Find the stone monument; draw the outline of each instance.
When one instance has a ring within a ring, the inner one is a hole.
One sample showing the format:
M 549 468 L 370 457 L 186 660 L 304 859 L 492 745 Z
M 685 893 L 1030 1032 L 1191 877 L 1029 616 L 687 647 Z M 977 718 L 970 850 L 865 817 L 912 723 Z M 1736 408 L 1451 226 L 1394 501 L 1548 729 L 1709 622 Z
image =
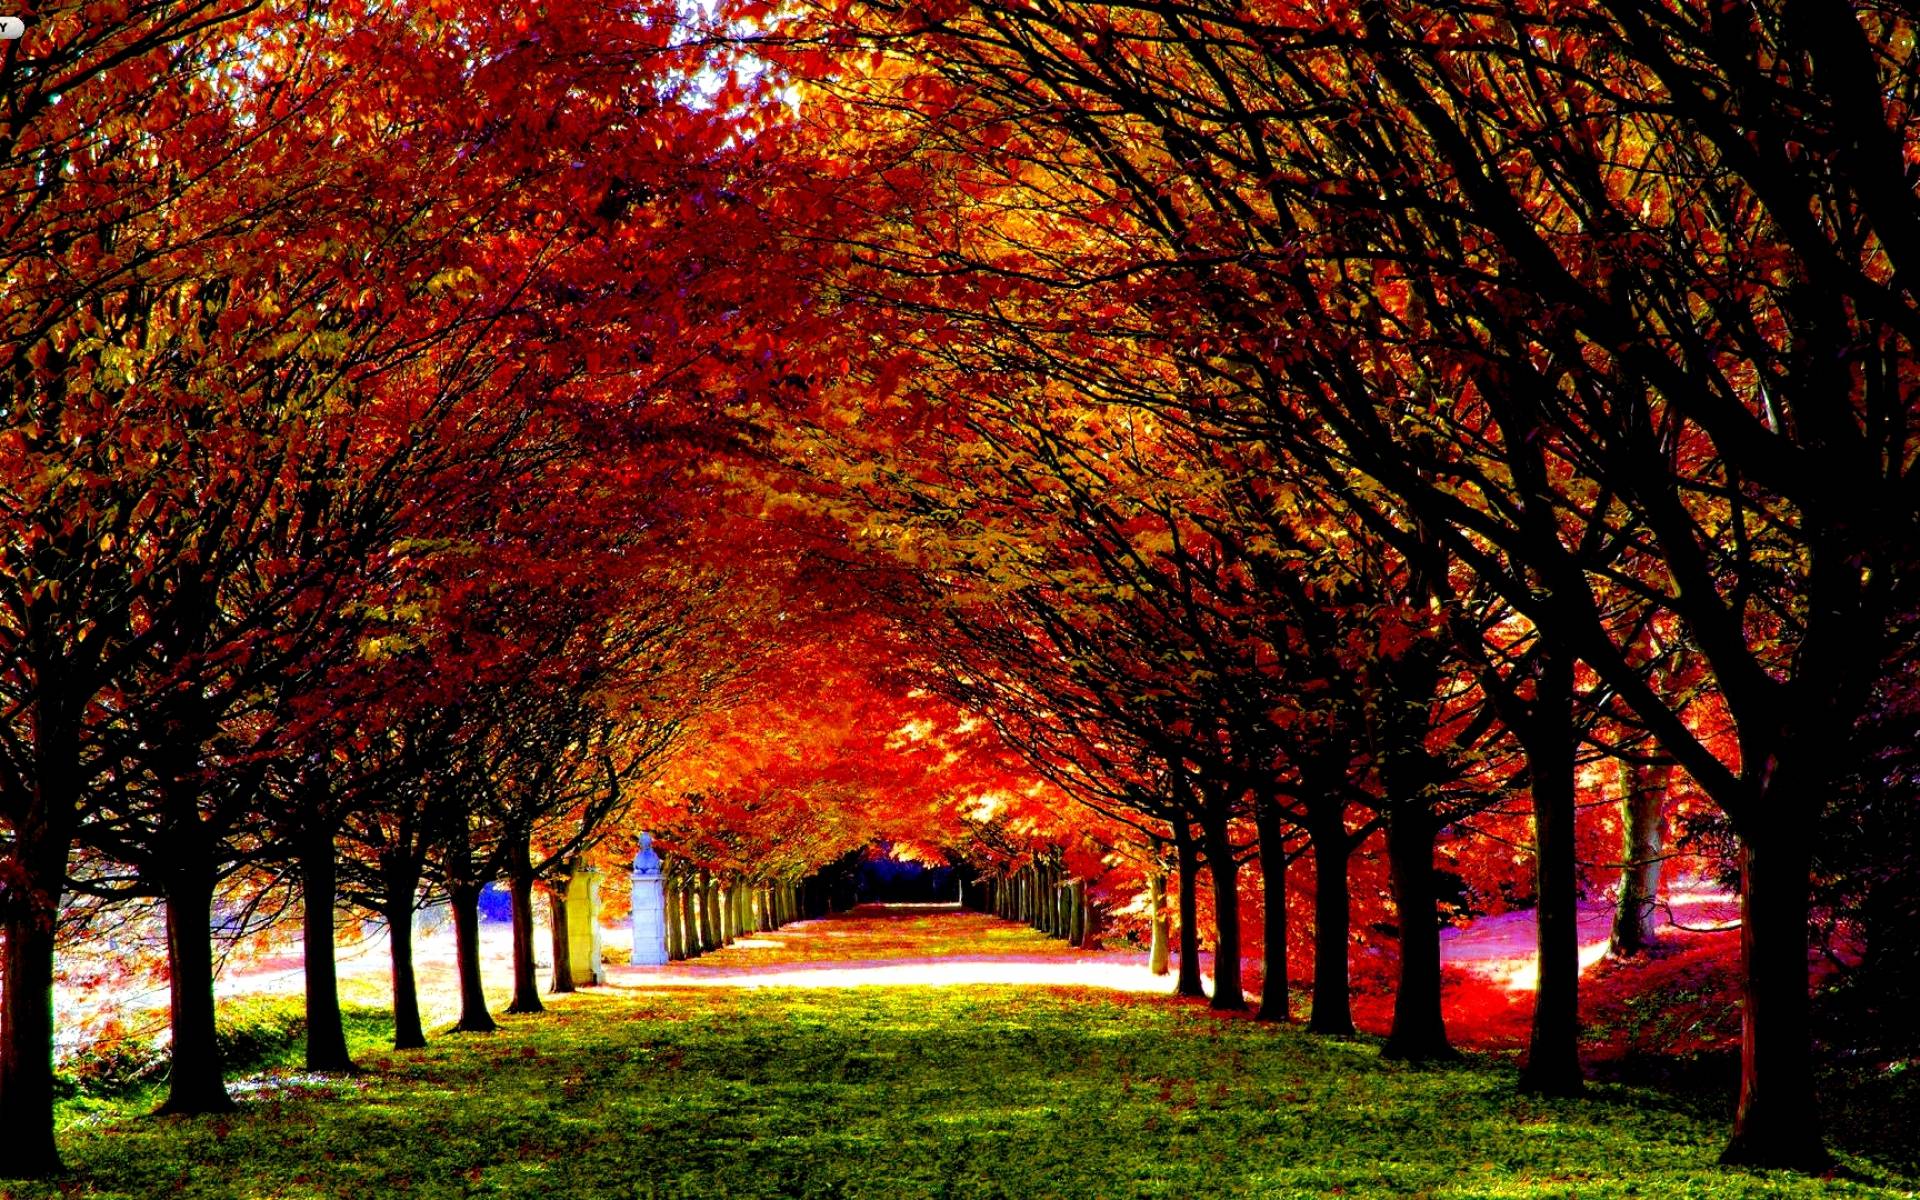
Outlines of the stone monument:
M 599 915 L 598 887 L 601 875 L 581 862 L 570 875 L 566 895 L 567 935 L 574 982 L 578 985 L 597 985 L 606 983 Z
M 659 856 L 652 848 L 650 833 L 642 833 L 632 869 L 631 902 L 633 947 L 631 961 L 632 965 L 664 965 L 668 962 L 665 917 L 664 884 Z

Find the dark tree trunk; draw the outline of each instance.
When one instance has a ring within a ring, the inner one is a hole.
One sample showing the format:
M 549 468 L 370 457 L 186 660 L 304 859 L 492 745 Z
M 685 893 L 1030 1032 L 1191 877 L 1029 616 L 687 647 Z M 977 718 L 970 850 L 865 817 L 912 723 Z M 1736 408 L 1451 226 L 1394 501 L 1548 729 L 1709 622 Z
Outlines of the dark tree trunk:
M 1148 878 L 1151 912 L 1151 938 L 1149 960 L 1150 975 L 1165 976 L 1170 972 L 1170 922 L 1167 910 L 1166 881 L 1164 872 L 1156 870 L 1150 873 Z
M 1226 823 L 1222 820 L 1210 826 L 1203 826 L 1204 850 L 1213 884 L 1216 931 L 1215 960 L 1215 985 L 1210 1007 L 1222 1011 L 1244 1011 L 1247 1007 L 1241 976 L 1241 945 L 1237 880 L 1238 868 Z
M 1350 896 L 1348 873 L 1353 844 L 1347 834 L 1338 801 L 1326 806 L 1331 812 L 1317 812 L 1309 832 L 1314 858 L 1314 969 L 1311 1010 L 1307 1027 L 1312 1032 L 1336 1036 L 1351 1036 L 1355 1031 L 1352 1015 L 1350 976 Z
M 683 936 L 684 930 L 680 915 L 679 900 L 680 883 L 676 876 L 668 874 L 663 879 L 663 921 L 665 930 L 666 950 L 669 961 L 684 961 L 688 956 Z
M 65 876 L 65 850 L 58 854 L 61 870 L 40 873 L 51 886 L 44 901 L 34 894 L 6 896 L 4 984 L 0 989 L 0 1129 L 6 1130 L 7 1150 L 0 1158 L 0 1178 L 41 1178 L 62 1170 L 54 1134 L 53 987 L 58 889 Z
M 543 1013 L 544 1006 L 538 994 L 533 905 L 532 901 L 534 881 L 532 871 L 526 864 L 527 851 L 523 848 L 516 854 L 514 866 L 509 875 L 514 991 L 506 1012 L 517 1014 Z
M 1175 992 L 1177 996 L 1205 997 L 1201 973 L 1198 926 L 1197 879 L 1199 868 L 1199 853 L 1190 827 L 1185 818 L 1177 818 L 1174 823 L 1178 875 L 1177 892 L 1179 927 L 1179 962 Z
M 700 876 L 700 926 L 704 950 L 718 949 L 723 943 L 720 923 L 717 918 L 718 890 L 710 872 L 703 870 Z
M 1070 937 L 1070 902 L 1069 887 L 1064 877 L 1064 869 L 1056 865 L 1050 868 L 1049 876 L 1051 899 L 1051 927 L 1049 931 L 1053 937 L 1066 940 Z
M 164 883 L 169 962 L 172 1043 L 167 1098 L 157 1111 L 163 1114 L 201 1114 L 231 1112 L 237 1108 L 224 1087 L 222 1055 L 217 1037 L 211 938 L 211 924 L 214 875 L 202 856 L 188 851 L 182 856 L 199 859 L 171 870 Z
M 1556 652 L 1545 658 L 1523 743 L 1526 754 L 1535 826 L 1538 979 L 1528 1056 L 1519 1078 L 1522 1091 L 1564 1097 L 1580 1093 L 1584 1085 L 1578 1050 L 1578 1001 L 1579 967 L 1575 769 L 1575 736 L 1572 711 L 1573 659 Z
M 396 896 L 390 882 L 385 913 L 389 934 L 394 1026 L 394 1049 L 399 1050 L 422 1048 L 426 1046 L 419 1005 L 414 963 L 413 926 L 415 885 L 409 883 Z
M 305 1065 L 309 1071 L 355 1071 L 347 1046 L 340 1006 L 335 957 L 335 912 L 337 872 L 332 825 L 326 824 L 307 833 L 301 852 L 306 1029 Z
M 455 1031 L 491 1033 L 498 1028 L 487 1008 L 482 977 L 478 906 L 481 883 L 470 880 L 448 882 L 449 902 L 456 939 L 457 971 L 461 1001 L 461 1016 L 454 1027 Z
M 1419 802 L 1403 802 L 1392 809 L 1386 831 L 1392 889 L 1400 933 L 1400 973 L 1390 1034 L 1381 1051 L 1384 1057 L 1414 1061 L 1450 1060 L 1459 1058 L 1447 1039 L 1441 1005 L 1441 974 L 1433 860 L 1436 832 L 1430 811 Z
M 1286 1023 L 1290 1018 L 1290 984 L 1288 968 L 1287 858 L 1282 815 L 1274 798 L 1260 795 L 1255 802 L 1255 820 L 1262 877 L 1263 982 L 1256 1020 Z
M 554 994 L 573 993 L 576 989 L 572 969 L 570 939 L 568 929 L 568 904 L 565 896 L 566 876 L 555 881 L 550 900 L 550 933 L 552 945 L 553 970 L 550 992 Z
M 1609 953 L 1620 958 L 1641 954 L 1653 945 L 1663 849 L 1662 816 L 1671 766 L 1665 763 L 1623 763 L 1620 813 L 1622 828 L 1622 861 L 1620 885 L 1611 931 Z
M 1810 837 L 1783 819 L 1768 825 L 1751 822 L 1741 844 L 1742 947 L 1744 963 L 1740 1093 L 1733 1137 L 1720 1158 L 1724 1164 L 1819 1172 L 1830 1165 L 1817 1108 L 1812 1064 L 1808 964 Z

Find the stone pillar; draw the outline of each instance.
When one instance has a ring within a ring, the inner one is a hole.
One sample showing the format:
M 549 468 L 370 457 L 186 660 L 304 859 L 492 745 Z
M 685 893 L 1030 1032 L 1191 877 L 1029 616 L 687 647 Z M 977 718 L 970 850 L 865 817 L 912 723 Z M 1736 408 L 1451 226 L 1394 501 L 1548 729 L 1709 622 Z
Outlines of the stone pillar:
M 575 985 L 597 985 L 606 983 L 597 891 L 600 873 L 583 864 L 577 866 L 569 878 L 566 897 L 567 935 Z
M 650 834 L 643 833 L 632 868 L 631 901 L 633 947 L 631 961 L 633 965 L 658 966 L 667 963 L 665 897 L 659 856 L 652 848 Z

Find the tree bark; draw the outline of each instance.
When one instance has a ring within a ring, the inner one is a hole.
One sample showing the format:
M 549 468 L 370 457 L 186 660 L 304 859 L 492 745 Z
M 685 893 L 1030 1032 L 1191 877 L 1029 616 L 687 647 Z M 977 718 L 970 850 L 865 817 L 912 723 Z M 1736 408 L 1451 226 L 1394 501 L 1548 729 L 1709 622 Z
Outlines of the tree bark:
M 694 876 L 693 891 L 698 901 L 696 924 L 698 943 L 703 954 L 719 946 L 711 900 L 711 874 L 703 868 Z
M 53 990 L 58 883 L 64 876 L 65 849 L 59 855 L 63 868 L 54 877 L 54 893 L 5 897 L 4 987 L 0 991 L 0 1128 L 7 1130 L 8 1152 L 0 1158 L 0 1178 L 42 1178 L 62 1170 L 54 1133 Z
M 164 884 L 169 961 L 172 1045 L 167 1098 L 156 1112 L 163 1114 L 209 1114 L 235 1111 L 236 1106 L 224 1087 L 222 1055 L 218 1041 L 213 982 L 211 923 L 214 876 L 201 855 L 183 850 L 182 857 L 188 859 L 169 873 Z
M 1166 880 L 1164 871 L 1153 871 L 1148 876 L 1151 922 L 1151 938 L 1149 960 L 1150 975 L 1164 976 L 1170 973 L 1170 923 L 1167 911 Z
M 571 943 L 568 928 L 568 905 L 565 894 L 570 876 L 562 875 L 555 880 L 550 890 L 550 928 L 553 962 L 550 994 L 563 994 L 576 992 L 571 959 Z
M 1237 880 L 1238 870 L 1226 823 L 1222 820 L 1203 827 L 1203 846 L 1213 884 L 1216 931 L 1214 992 L 1209 1007 L 1221 1011 L 1244 1011 L 1247 1007 L 1241 976 L 1241 945 Z
M 669 961 L 684 961 L 688 956 L 680 914 L 679 899 L 680 881 L 676 875 L 669 873 L 663 876 L 663 921 L 665 928 L 666 951 Z
M 1622 861 L 1620 885 L 1610 936 L 1609 953 L 1617 957 L 1633 957 L 1651 948 L 1655 941 L 1656 910 L 1662 867 L 1662 815 L 1672 765 L 1665 763 L 1621 763 L 1622 790 L 1620 812 L 1622 831 Z
M 516 1014 L 531 1014 L 545 1011 L 538 992 L 533 903 L 534 877 L 526 862 L 527 852 L 523 847 L 516 855 L 509 877 L 514 991 L 506 1012 Z
M 1721 1158 L 1723 1164 L 1817 1172 L 1831 1166 L 1814 1097 L 1808 969 L 1810 837 L 1783 819 L 1766 824 L 1752 823 L 1741 841 L 1741 939 L 1744 963 L 1740 1093 L 1733 1135 Z
M 1576 1096 L 1585 1086 L 1578 1051 L 1578 1004 L 1579 962 L 1576 829 L 1575 740 L 1572 709 L 1573 659 L 1556 651 L 1543 660 L 1535 702 L 1524 740 L 1534 819 L 1535 844 L 1538 981 L 1527 1061 L 1520 1074 L 1520 1088 L 1532 1094 Z
M 1062 868 L 1056 865 L 1050 868 L 1049 875 L 1051 899 L 1050 911 L 1051 927 L 1049 931 L 1051 936 L 1064 940 L 1068 938 L 1068 928 L 1070 917 L 1070 897 Z
M 491 1033 L 498 1028 L 487 1008 L 482 977 L 478 906 L 481 884 L 473 880 L 450 881 L 448 885 L 449 901 L 456 940 L 457 972 L 461 1002 L 460 1018 L 454 1027 L 455 1031 Z
M 1183 816 L 1173 822 L 1178 870 L 1177 891 L 1179 926 L 1179 964 L 1174 995 L 1192 997 L 1205 997 L 1200 967 L 1200 956 L 1197 917 L 1197 878 L 1199 867 L 1199 853 L 1188 822 Z
M 356 1069 L 348 1050 L 340 1006 L 335 955 L 335 913 L 337 870 L 332 825 L 325 824 L 307 833 L 301 852 L 306 1030 L 305 1065 L 308 1070 L 348 1072 Z
M 1400 970 L 1390 1034 L 1382 1050 L 1383 1057 L 1417 1062 L 1454 1060 L 1460 1057 L 1448 1041 L 1441 1006 L 1441 975 L 1433 859 L 1437 831 L 1428 808 L 1418 802 L 1401 802 L 1390 812 L 1387 833 L 1391 886 L 1400 929 Z
M 1314 969 L 1311 1010 L 1307 1027 L 1310 1031 L 1335 1036 L 1351 1036 L 1355 1031 L 1352 1015 L 1350 976 L 1350 895 L 1348 872 L 1354 843 L 1348 836 L 1337 800 L 1329 812 L 1318 812 L 1308 831 L 1314 858 Z
M 394 1050 L 422 1048 L 426 1046 L 419 1005 L 413 955 L 413 916 L 417 879 L 402 886 L 395 877 L 398 872 L 389 871 L 384 911 L 389 936 L 394 1025 Z
M 1287 905 L 1287 859 L 1281 814 L 1276 800 L 1268 796 L 1257 796 L 1254 812 L 1262 877 L 1263 982 L 1256 1020 L 1284 1023 L 1290 1019 L 1290 1005 L 1287 945 L 1289 935 Z

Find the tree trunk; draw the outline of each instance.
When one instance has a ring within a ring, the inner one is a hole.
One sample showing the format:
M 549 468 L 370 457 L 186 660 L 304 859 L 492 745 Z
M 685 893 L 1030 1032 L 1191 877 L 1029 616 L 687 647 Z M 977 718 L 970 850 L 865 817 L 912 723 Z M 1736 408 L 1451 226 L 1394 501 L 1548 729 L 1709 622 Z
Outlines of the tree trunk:
M 550 994 L 572 993 L 576 991 L 571 959 L 571 943 L 568 928 L 568 905 L 565 892 L 571 876 L 563 875 L 555 880 L 550 891 L 550 928 L 553 964 Z
M 525 863 L 527 852 L 524 848 L 515 857 L 514 867 L 509 871 L 509 882 L 514 988 L 512 997 L 506 1011 L 515 1014 L 529 1014 L 543 1012 L 544 1006 L 538 995 L 533 903 L 534 878 L 531 869 Z
M 328 824 L 307 833 L 301 852 L 306 1031 L 305 1066 L 309 1071 L 355 1071 L 347 1046 L 340 1006 L 335 957 L 335 909 L 337 872 L 332 825 Z
M 399 886 L 393 873 L 389 873 L 384 911 L 389 935 L 394 1025 L 394 1050 L 422 1048 L 426 1046 L 418 999 L 413 950 L 414 895 L 417 889 L 417 881 Z
M 1148 876 L 1151 922 L 1151 938 L 1149 960 L 1150 975 L 1164 976 L 1170 973 L 1170 922 L 1167 910 L 1166 879 L 1164 871 L 1153 871 Z
M 1575 740 L 1572 711 L 1573 659 L 1557 652 L 1544 660 L 1531 720 L 1524 741 L 1534 816 L 1538 978 L 1528 1057 L 1519 1077 L 1522 1091 L 1559 1096 L 1577 1095 L 1585 1086 L 1578 1053 L 1579 956 L 1576 829 Z
M 184 865 L 169 873 L 164 885 L 169 961 L 172 1041 L 167 1099 L 156 1112 L 163 1114 L 209 1114 L 235 1111 L 236 1106 L 224 1087 L 222 1055 L 217 1037 L 211 935 L 213 872 L 202 860 Z
M 1241 947 L 1236 863 L 1226 824 L 1223 820 L 1211 826 L 1203 826 L 1204 850 L 1213 884 L 1216 931 L 1214 992 L 1209 1007 L 1221 1011 L 1244 1011 L 1247 1007 L 1241 976 Z
M 1262 877 L 1263 984 L 1256 1020 L 1284 1023 L 1290 1019 L 1290 1006 L 1288 966 L 1287 859 L 1281 813 L 1275 799 L 1258 795 L 1255 802 L 1255 820 Z
M 1650 948 L 1655 940 L 1656 909 L 1662 868 L 1662 815 L 1672 765 L 1665 763 L 1622 763 L 1620 814 L 1622 829 L 1622 864 L 1619 890 L 1610 937 L 1609 954 L 1618 957 L 1634 957 Z
M 6 1129 L 7 1152 L 0 1156 L 0 1178 L 41 1178 L 62 1170 L 54 1134 L 53 987 L 58 889 L 65 876 L 63 849 L 61 870 L 51 876 L 52 891 L 5 897 L 4 987 L 0 989 L 0 1129 Z
M 1177 892 L 1179 927 L 1179 966 L 1174 995 L 1192 997 L 1205 997 L 1200 969 L 1197 915 L 1197 878 L 1199 867 L 1199 853 L 1186 819 L 1182 817 L 1174 821 L 1178 873 Z
M 455 1031 L 491 1033 L 498 1028 L 487 1008 L 482 977 L 478 907 L 481 883 L 472 880 L 450 881 L 448 885 L 449 901 L 456 940 L 457 971 L 461 1002 L 460 1018 L 454 1027 Z
M 1441 1009 L 1441 974 L 1433 860 L 1436 832 L 1430 811 L 1421 803 L 1404 801 L 1393 808 L 1386 828 L 1392 891 L 1399 925 L 1400 969 L 1390 1034 L 1381 1051 L 1384 1057 L 1414 1061 L 1454 1060 L 1460 1057 L 1448 1041 Z
M 697 925 L 700 945 L 703 953 L 717 948 L 720 944 L 714 912 L 712 876 L 709 871 L 702 869 L 695 878 L 695 887 L 699 902 Z
M 666 951 L 669 961 L 684 961 L 688 956 L 683 934 L 684 928 L 680 918 L 679 897 L 680 882 L 676 876 L 669 874 L 663 877 L 663 921 L 665 928 Z
M 1824 1146 L 1812 1070 L 1807 934 L 1809 911 L 1810 840 L 1805 830 L 1780 819 L 1769 824 L 1751 823 L 1741 842 L 1741 940 L 1744 964 L 1740 1094 L 1733 1135 L 1721 1158 L 1723 1164 L 1816 1172 L 1826 1169 L 1832 1161 Z
M 1070 918 L 1069 923 L 1069 941 L 1074 947 L 1083 949 L 1087 948 L 1088 932 L 1085 880 L 1075 879 L 1069 885 Z
M 1311 1010 L 1307 1027 L 1310 1031 L 1335 1036 L 1351 1036 L 1355 1031 L 1352 1015 L 1350 977 L 1350 895 L 1348 872 L 1354 842 L 1348 837 L 1338 801 L 1334 802 L 1331 814 L 1319 813 L 1309 832 L 1314 858 L 1314 969 Z

